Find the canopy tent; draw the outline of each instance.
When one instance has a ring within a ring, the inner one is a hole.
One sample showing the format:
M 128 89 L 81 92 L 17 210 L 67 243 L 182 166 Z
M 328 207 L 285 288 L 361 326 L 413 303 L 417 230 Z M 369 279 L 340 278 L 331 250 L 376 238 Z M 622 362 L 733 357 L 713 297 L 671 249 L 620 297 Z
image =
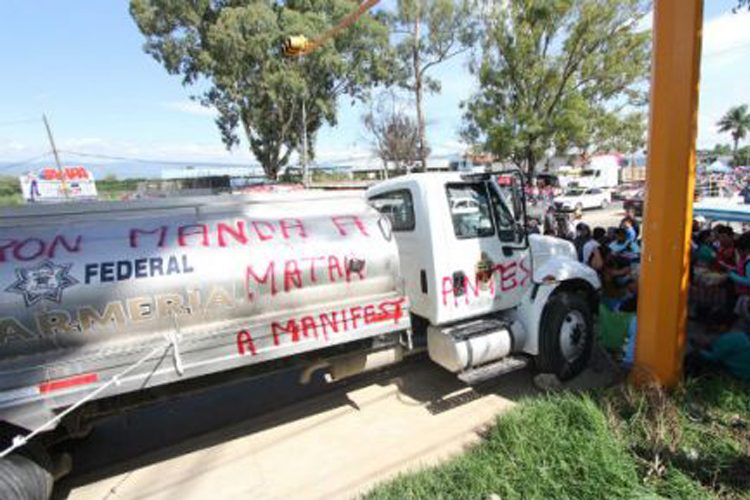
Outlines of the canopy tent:
M 722 162 L 718 160 L 716 160 L 708 166 L 706 170 L 710 173 L 731 173 L 733 172 L 732 168 L 728 166 Z

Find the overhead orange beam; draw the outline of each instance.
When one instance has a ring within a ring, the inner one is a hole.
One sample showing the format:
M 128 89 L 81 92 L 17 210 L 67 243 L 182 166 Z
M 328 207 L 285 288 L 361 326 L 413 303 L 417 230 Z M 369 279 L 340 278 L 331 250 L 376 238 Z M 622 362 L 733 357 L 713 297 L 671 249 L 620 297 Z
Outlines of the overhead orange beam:
M 378 4 L 380 0 L 365 0 L 360 3 L 358 7 L 343 18 L 333 27 L 318 37 L 310 41 L 306 48 L 299 53 L 293 55 L 307 55 L 328 41 L 353 24 L 365 13 L 371 8 Z
M 696 145 L 703 8 L 703 0 L 656 0 L 654 7 L 653 32 L 653 50 L 645 210 L 643 228 L 643 249 L 639 287 L 638 316 L 634 377 L 637 382 L 655 380 L 668 387 L 677 384 L 681 377 L 686 331 L 691 226 L 696 163 Z

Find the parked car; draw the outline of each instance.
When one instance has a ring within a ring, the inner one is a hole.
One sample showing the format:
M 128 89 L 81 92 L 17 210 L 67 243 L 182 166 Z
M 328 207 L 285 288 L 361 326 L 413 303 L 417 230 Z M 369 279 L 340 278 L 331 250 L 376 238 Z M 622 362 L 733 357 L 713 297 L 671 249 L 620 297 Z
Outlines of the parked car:
M 644 190 L 639 190 L 634 194 L 627 198 L 623 202 L 623 207 L 626 212 L 631 212 L 637 217 L 642 217 L 643 215 L 644 200 L 645 196 Z
M 610 202 L 610 193 L 599 188 L 591 188 L 587 189 L 581 188 L 573 188 L 566 191 L 562 196 L 554 198 L 554 206 L 559 211 L 570 211 L 587 209 L 592 208 L 606 208 Z
M 622 184 L 616 188 L 612 192 L 612 200 L 623 201 L 636 195 L 638 192 L 643 190 L 643 183 L 630 183 L 626 184 Z

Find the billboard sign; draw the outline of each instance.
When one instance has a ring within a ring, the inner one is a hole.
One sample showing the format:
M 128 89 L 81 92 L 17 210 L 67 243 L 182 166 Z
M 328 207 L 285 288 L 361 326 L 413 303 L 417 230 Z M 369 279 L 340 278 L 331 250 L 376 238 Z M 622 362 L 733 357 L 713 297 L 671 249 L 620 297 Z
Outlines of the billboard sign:
M 29 203 L 42 202 L 40 203 L 58 202 L 68 200 L 97 200 L 97 192 L 93 174 L 84 167 L 77 166 L 75 167 L 64 167 L 61 171 L 55 168 L 44 168 L 36 172 L 30 172 L 20 177 L 21 190 L 25 201 Z

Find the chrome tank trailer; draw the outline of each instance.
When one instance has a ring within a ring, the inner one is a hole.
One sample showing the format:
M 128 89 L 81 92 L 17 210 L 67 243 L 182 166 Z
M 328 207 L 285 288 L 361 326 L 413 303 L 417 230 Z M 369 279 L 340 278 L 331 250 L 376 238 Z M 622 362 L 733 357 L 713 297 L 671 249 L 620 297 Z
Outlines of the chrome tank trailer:
M 329 193 L 287 193 L 246 197 L 231 197 L 27 207 L 6 212 L 0 222 L 0 387 L 5 396 L 0 405 L 2 419 L 26 427 L 75 400 L 77 394 L 109 378 L 167 339 L 172 347 L 159 359 L 151 360 L 129 373 L 122 383 L 103 392 L 102 397 L 289 356 L 408 328 L 408 304 L 400 285 L 398 251 L 388 221 L 369 208 L 360 194 L 333 196 Z

